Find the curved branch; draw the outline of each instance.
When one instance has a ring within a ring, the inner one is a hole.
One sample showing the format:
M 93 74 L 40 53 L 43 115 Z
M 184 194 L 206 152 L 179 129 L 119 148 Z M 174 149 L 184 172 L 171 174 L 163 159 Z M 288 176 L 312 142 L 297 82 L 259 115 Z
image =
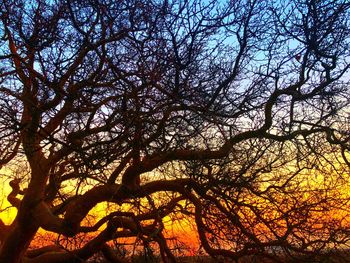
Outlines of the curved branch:
M 197 228 L 198 235 L 202 245 L 206 252 L 213 257 L 222 256 L 230 258 L 236 260 L 243 256 L 257 254 L 259 251 L 256 249 L 252 248 L 246 251 L 245 250 L 247 249 L 240 250 L 242 251 L 235 252 L 225 249 L 215 249 L 211 247 L 205 233 L 206 233 L 206 227 L 203 222 L 202 219 L 202 212 L 203 208 L 201 203 L 199 199 L 195 196 L 193 194 L 187 193 L 187 195 L 190 201 L 194 204 L 195 208 L 195 220 Z
M 20 179 L 13 179 L 15 180 L 11 180 L 9 184 L 11 186 L 12 190 L 8 196 L 7 199 L 11 205 L 17 208 L 19 208 L 20 204 L 21 204 L 21 200 L 17 198 L 17 195 L 21 193 L 20 186 L 19 187 L 20 181 Z
M 110 218 L 102 219 L 93 228 L 80 227 L 81 222 L 93 207 L 102 202 L 111 202 L 120 203 L 124 200 L 137 197 L 144 197 L 150 194 L 161 191 L 169 191 L 183 193 L 185 192 L 186 187 L 196 187 L 195 183 L 190 179 L 175 179 L 177 180 L 165 181 L 161 180 L 148 183 L 141 187 L 138 192 L 131 192 L 121 185 L 108 185 L 110 184 L 95 187 L 88 191 L 83 195 L 79 196 L 74 199 L 63 208 L 65 211 L 65 215 L 63 219 L 54 215 L 51 210 L 45 202 L 40 202 L 35 209 L 35 215 L 41 227 L 47 230 L 62 234 L 67 236 L 71 236 L 81 231 L 84 232 L 97 228 Z M 165 209 L 163 213 L 168 213 L 168 208 L 175 206 L 179 199 L 175 199 L 175 201 L 170 203 L 170 206 Z M 145 220 L 151 216 L 149 214 L 139 216 L 138 220 Z M 112 214 L 111 217 L 117 214 L 131 216 L 131 213 L 116 212 L 116 214 Z

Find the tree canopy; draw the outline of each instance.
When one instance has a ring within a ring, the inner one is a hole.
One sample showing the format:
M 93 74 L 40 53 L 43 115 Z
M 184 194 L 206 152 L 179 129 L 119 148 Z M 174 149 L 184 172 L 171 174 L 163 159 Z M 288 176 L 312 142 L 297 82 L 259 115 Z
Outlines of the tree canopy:
M 289 260 L 320 260 L 347 248 L 350 236 L 349 207 L 349 129 L 350 3 L 346 0 L 305 0 L 279 1 L 257 0 L 220 1 L 181 0 L 63 0 L 0 0 L 0 164 L 12 189 L 6 199 L 18 210 L 14 221 L 8 225 L 0 220 L 0 263 L 83 262 L 100 252 L 111 262 L 128 261 L 116 252 L 120 238 L 136 237 L 146 248 L 156 250 L 164 262 L 176 262 L 177 258 L 170 240 L 165 233 L 164 220 L 170 218 L 175 221 L 185 217 L 195 225 L 201 247 L 209 255 L 220 260 L 237 260 L 243 257 L 256 256 L 282 262 Z M 30 245 L 40 228 L 74 240 L 81 233 L 96 233 L 78 247 L 69 249 L 61 243 L 34 249 Z M 102 203 L 111 205 L 95 222 L 86 223 L 95 206 Z

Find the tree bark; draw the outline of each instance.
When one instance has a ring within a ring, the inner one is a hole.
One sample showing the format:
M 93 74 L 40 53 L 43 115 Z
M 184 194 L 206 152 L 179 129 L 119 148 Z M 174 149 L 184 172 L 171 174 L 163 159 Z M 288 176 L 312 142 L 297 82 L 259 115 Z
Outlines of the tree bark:
M 36 162 L 31 162 L 32 178 L 24 195 L 22 200 L 18 199 L 18 212 L 16 217 L 12 224 L 10 225 L 9 230 L 0 249 L 0 263 L 20 263 L 31 242 L 40 226 L 40 222 L 37 222 L 35 213 L 35 209 L 44 197 L 44 191 L 47 180 L 48 168 L 43 158 L 35 158 Z M 37 157 L 40 153 L 37 152 Z
M 30 221 L 26 222 L 20 222 L 16 219 L 11 228 L 11 229 L 5 239 L 0 252 L 0 263 L 20 263 L 24 254 L 26 251 L 31 241 L 35 235 L 38 229 L 38 227 L 32 224 Z

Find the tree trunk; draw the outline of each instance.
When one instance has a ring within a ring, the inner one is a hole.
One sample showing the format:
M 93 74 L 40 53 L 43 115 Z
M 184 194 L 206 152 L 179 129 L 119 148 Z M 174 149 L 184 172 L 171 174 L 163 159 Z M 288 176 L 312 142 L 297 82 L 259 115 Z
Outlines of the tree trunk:
M 24 254 L 26 251 L 30 243 L 39 228 L 34 224 L 28 220 L 28 222 L 24 221 L 25 222 L 19 222 L 17 218 L 16 219 L 11 228 L 11 229 L 5 239 L 0 251 L 0 263 L 20 263 Z
M 44 166 L 37 162 L 37 166 L 32 166 L 32 178 L 19 205 L 17 206 L 18 212 L 14 221 L 11 225 L 0 250 L 0 263 L 20 263 L 27 249 L 39 228 L 39 222 L 35 219 L 34 210 L 37 205 L 43 198 L 47 175 L 47 170 L 43 169 Z

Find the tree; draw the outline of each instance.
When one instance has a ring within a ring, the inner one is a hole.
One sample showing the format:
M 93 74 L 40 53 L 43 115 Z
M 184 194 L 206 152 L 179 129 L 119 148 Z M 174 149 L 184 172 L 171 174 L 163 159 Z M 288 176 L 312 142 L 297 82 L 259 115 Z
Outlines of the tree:
M 183 215 L 194 221 L 202 247 L 212 257 L 234 259 L 252 255 L 283 261 L 287 259 L 324 257 L 349 244 L 348 177 L 348 152 L 349 52 L 349 3 L 345 0 L 299 0 L 278 2 L 247 0 L 222 2 L 218 1 L 174 0 L 170 1 L 48 0 L 25 1 L 1 0 L 1 66 L 0 163 L 5 168 L 14 165 L 28 171 L 10 180 L 12 191 L 7 198 L 18 214 L 11 225 L 0 224 L 0 262 L 82 262 L 100 251 L 111 261 L 122 261 L 106 242 L 123 237 L 138 237 L 147 246 L 155 242 L 164 262 L 175 262 L 176 258 L 164 234 L 163 217 Z M 31 250 L 29 246 L 39 228 L 68 237 L 100 230 L 98 234 L 80 247 L 70 250 L 52 246 Z M 84 220 L 95 206 L 103 202 L 115 204 L 114 208 L 91 225 L 84 224 Z M 131 207 L 128 212 L 120 208 L 126 203 Z

